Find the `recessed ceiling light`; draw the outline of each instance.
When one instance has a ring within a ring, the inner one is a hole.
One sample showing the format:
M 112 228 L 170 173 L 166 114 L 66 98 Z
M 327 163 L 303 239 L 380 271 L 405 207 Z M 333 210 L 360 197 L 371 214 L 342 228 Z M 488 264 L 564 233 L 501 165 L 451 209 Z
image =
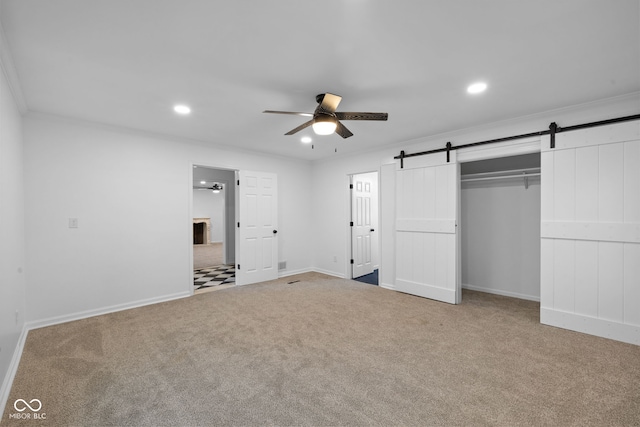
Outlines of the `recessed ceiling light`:
M 487 84 L 483 82 L 477 82 L 472 84 L 467 88 L 467 92 L 471 94 L 477 94 L 483 92 L 487 89 Z
M 174 111 L 179 114 L 185 115 L 190 113 L 191 111 L 190 107 L 189 107 L 185 105 L 175 105 L 174 107 Z
M 200 181 L 200 184 L 204 185 L 205 183 L 206 185 L 206 181 Z
M 312 138 L 308 136 L 305 136 L 301 138 L 301 142 L 305 143 L 309 143 L 312 142 Z

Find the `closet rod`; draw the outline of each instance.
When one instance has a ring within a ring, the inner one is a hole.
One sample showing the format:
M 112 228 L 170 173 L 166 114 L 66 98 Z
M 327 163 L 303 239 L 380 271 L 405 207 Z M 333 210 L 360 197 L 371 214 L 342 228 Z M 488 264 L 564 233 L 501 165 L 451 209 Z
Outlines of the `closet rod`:
M 462 182 L 483 181 L 494 180 L 502 179 L 525 178 L 533 177 L 542 175 L 540 174 L 542 173 L 533 173 L 529 174 L 511 175 L 506 175 L 491 177 L 466 178 L 462 178 L 461 181 Z
M 489 172 L 473 173 L 469 173 L 462 176 L 463 180 L 464 176 L 475 177 L 500 174 L 514 174 L 518 173 L 518 176 L 523 176 L 523 174 L 532 173 L 541 171 L 541 167 L 537 167 L 533 168 L 527 168 L 517 169 L 498 171 Z
M 636 120 L 640 120 L 640 114 L 621 117 L 571 126 L 564 128 L 558 127 L 555 122 L 551 123 L 548 130 L 500 138 L 478 142 L 465 144 L 453 147 L 449 141 L 444 148 L 414 153 L 406 153 L 403 149 L 399 155 L 393 158 L 401 160 L 401 168 L 403 168 L 403 162 L 405 158 L 425 155 L 442 152 L 447 152 L 447 163 L 449 160 L 449 152 L 453 150 L 475 146 L 526 138 L 536 136 L 551 135 L 551 148 L 555 148 L 555 134 L 565 131 L 570 131 L 587 128 L 628 121 Z

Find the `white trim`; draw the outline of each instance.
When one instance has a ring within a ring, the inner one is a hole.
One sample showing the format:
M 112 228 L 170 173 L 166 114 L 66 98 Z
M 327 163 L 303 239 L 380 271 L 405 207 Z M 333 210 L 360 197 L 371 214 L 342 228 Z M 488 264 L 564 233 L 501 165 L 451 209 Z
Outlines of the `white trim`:
M 540 313 L 540 321 L 542 324 L 570 330 L 637 345 L 640 345 L 640 326 L 636 326 L 567 312 L 546 308 L 541 308 Z
M 22 331 L 18 339 L 11 361 L 0 390 L 0 413 L 4 414 L 4 410 L 9 397 L 13 382 L 18 369 L 29 329 L 24 325 Z
M 444 152 L 412 157 L 404 158 L 403 162 L 396 162 L 396 170 L 400 172 L 414 169 L 437 166 L 454 164 L 458 162 L 458 157 L 457 150 L 451 150 L 449 154 L 449 161 L 447 161 L 446 153 Z
M 192 292 L 185 291 L 160 297 L 156 297 L 142 300 L 105 307 L 97 309 L 78 312 L 67 315 L 57 316 L 45 319 L 29 322 L 26 325 L 29 330 L 50 326 L 73 321 L 101 315 L 113 313 L 121 311 L 174 300 L 191 296 Z
M 640 223 L 623 223 L 597 222 L 541 221 L 541 238 L 573 240 L 602 241 L 611 242 L 634 243 L 640 243 Z
M 515 292 L 494 289 L 477 286 L 466 284 L 462 284 L 462 288 L 465 289 L 498 295 L 515 298 L 533 301 L 540 302 L 540 297 L 538 296 L 523 294 Z
M 396 283 L 395 290 L 400 292 L 407 293 L 412 295 L 431 299 L 452 304 L 456 304 L 456 293 L 455 289 L 450 289 L 400 279 L 396 279 Z
M 464 148 L 458 149 L 458 162 L 462 163 L 472 161 L 500 158 L 526 154 L 537 153 L 541 152 L 541 137 L 532 137 L 492 144 Z
M 556 135 L 556 144 L 554 149 L 545 147 L 543 151 L 554 151 L 604 145 L 609 144 L 623 143 L 640 139 L 640 120 L 635 120 L 613 124 L 599 126 L 571 131 L 564 133 L 560 133 Z
M 398 291 L 395 286 L 394 284 L 380 283 L 379 282 L 379 287 L 394 291 Z
M 314 267 L 309 270 L 310 272 L 314 272 L 329 275 L 334 277 L 341 278 L 345 279 L 346 278 L 345 274 L 335 272 L 319 268 Z
M 454 234 L 456 233 L 456 219 L 428 219 L 398 218 L 396 221 L 396 232 L 416 232 L 431 233 Z
M 288 271 L 283 270 L 282 274 L 279 272 L 278 278 L 282 278 L 287 277 L 294 275 L 308 273 L 314 271 L 310 268 L 302 268 L 304 269 L 300 269 Z

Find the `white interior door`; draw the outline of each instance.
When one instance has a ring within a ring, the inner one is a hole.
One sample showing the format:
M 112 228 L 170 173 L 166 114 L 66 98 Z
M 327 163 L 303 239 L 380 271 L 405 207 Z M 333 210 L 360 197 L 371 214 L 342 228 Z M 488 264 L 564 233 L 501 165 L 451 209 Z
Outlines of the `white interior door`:
M 459 256 L 458 210 L 459 204 L 459 168 L 456 158 L 456 151 L 451 151 L 449 163 L 444 153 L 422 156 L 404 160 L 404 169 L 398 164 L 396 170 L 396 274 L 395 290 L 454 304 L 460 303 L 461 299 Z
M 373 237 L 372 233 L 376 232 L 374 222 L 375 196 L 374 191 L 377 191 L 377 182 L 373 182 L 378 176 L 373 173 L 368 174 L 361 174 L 352 176 L 351 202 L 352 206 L 351 210 L 352 216 L 352 257 L 353 261 L 352 268 L 352 277 L 355 278 L 372 273 L 374 270 L 373 253 Z
M 236 261 L 236 283 L 242 285 L 270 280 L 278 278 L 277 197 L 277 176 L 273 173 L 238 171 L 239 219 L 237 226 L 239 237 L 238 255 Z

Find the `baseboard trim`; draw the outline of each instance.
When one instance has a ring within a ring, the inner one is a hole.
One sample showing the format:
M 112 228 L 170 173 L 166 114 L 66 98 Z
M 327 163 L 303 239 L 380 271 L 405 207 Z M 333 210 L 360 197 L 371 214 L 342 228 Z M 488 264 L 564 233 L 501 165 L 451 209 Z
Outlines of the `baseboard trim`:
M 379 283 L 379 286 L 386 289 L 390 290 L 397 291 L 397 290 L 394 284 Z
M 454 290 L 439 287 L 400 279 L 396 279 L 396 290 L 401 292 L 452 304 L 456 304 L 456 296 Z
M 540 322 L 543 324 L 610 339 L 636 345 L 640 345 L 640 326 L 635 326 L 567 312 L 545 308 L 541 308 L 540 313 Z
M 476 286 L 471 285 L 467 284 L 462 284 L 462 288 L 471 290 L 509 297 L 523 299 L 533 301 L 540 302 L 540 297 L 536 297 L 536 296 L 507 291 L 493 289 Z
M 306 269 L 300 269 L 296 270 L 286 271 L 279 272 L 278 278 L 279 277 L 280 278 L 292 276 L 294 275 L 307 273 L 313 271 L 313 270 L 309 268 L 304 268 Z
M 145 306 L 175 300 L 191 296 L 191 292 L 185 291 L 178 293 L 136 301 L 129 303 L 120 304 L 101 308 L 93 310 L 89 310 L 56 317 L 27 322 L 26 327 L 30 330 L 64 323 L 96 316 L 108 314 L 121 311 Z
M 0 414 L 4 414 L 4 412 L 10 393 L 15 376 L 17 372 L 29 329 L 24 325 L 21 333 L 19 337 L 6 375 L 3 381 L 0 391 Z
M 313 268 L 309 270 L 311 271 L 339 278 L 346 278 L 344 274 L 339 273 L 332 271 L 326 270 L 319 268 Z

